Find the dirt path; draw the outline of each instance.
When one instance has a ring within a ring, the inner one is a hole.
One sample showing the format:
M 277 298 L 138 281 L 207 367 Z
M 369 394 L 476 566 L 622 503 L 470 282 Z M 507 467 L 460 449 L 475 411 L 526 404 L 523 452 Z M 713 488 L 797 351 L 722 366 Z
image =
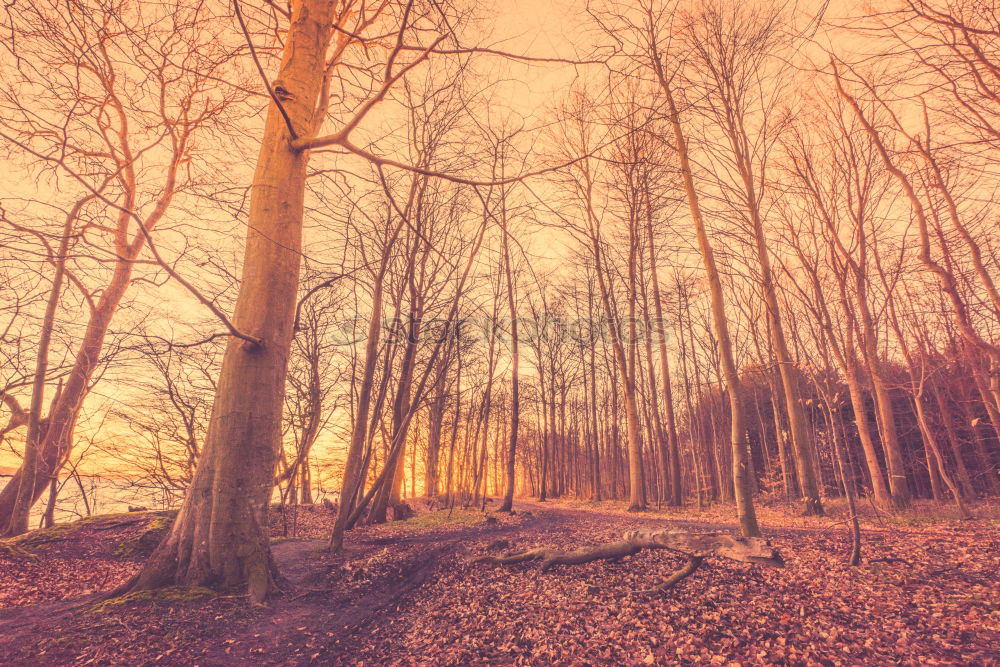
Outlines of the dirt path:
M 613 514 L 527 501 L 518 503 L 516 515 L 500 525 L 465 525 L 406 536 L 348 539 L 344 555 L 335 557 L 323 551 L 324 542 L 317 540 L 290 540 L 277 543 L 272 549 L 279 568 L 288 581 L 287 594 L 271 602 L 258 619 L 207 653 L 203 664 L 230 664 L 235 659 L 249 659 L 270 664 L 294 664 L 316 660 L 333 661 L 345 659 L 350 645 L 364 642 L 364 637 L 391 624 L 402 600 L 414 594 L 443 568 L 460 566 L 493 543 L 508 543 L 531 538 L 544 543 L 545 534 L 562 532 L 581 523 L 599 525 L 619 518 Z M 305 641 L 310 651 L 289 655 L 280 648 L 301 645 Z M 641 516 L 642 523 L 661 525 L 669 523 L 662 517 Z M 371 565 L 367 563 L 390 551 L 389 563 Z M 359 586 L 349 583 L 359 578 Z
M 513 518 L 496 525 L 484 522 L 404 536 L 352 539 L 349 535 L 344 555 L 332 555 L 322 550 L 326 543 L 320 540 L 288 540 L 273 545 L 274 558 L 287 582 L 285 594 L 269 603 L 258 619 L 206 653 L 202 664 L 231 664 L 234 659 L 248 659 L 269 664 L 299 664 L 321 659 L 325 662 L 343 658 L 342 647 L 358 634 L 389 622 L 401 599 L 417 590 L 445 564 L 462 561 L 468 552 L 537 528 L 544 522 L 560 523 L 572 520 L 572 515 L 545 512 L 545 517 Z M 310 644 L 308 653 L 287 653 L 280 648 L 300 646 Z

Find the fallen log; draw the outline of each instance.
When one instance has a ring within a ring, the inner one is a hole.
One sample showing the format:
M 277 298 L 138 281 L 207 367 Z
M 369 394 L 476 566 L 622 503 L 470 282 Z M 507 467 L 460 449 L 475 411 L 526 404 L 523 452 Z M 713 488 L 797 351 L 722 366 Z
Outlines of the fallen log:
M 657 591 L 669 589 L 698 569 L 706 557 L 713 555 L 763 566 L 781 567 L 785 564 L 779 552 L 766 539 L 753 537 L 738 537 L 721 533 L 694 533 L 671 531 L 630 531 L 623 534 L 623 540 L 566 551 L 544 547 L 540 547 L 502 556 L 484 556 L 471 562 L 498 565 L 506 565 L 531 561 L 541 561 L 540 570 L 544 572 L 556 565 L 574 565 L 600 560 L 617 560 L 637 553 L 645 549 L 662 549 L 679 553 L 688 557 L 688 562 L 657 587 Z

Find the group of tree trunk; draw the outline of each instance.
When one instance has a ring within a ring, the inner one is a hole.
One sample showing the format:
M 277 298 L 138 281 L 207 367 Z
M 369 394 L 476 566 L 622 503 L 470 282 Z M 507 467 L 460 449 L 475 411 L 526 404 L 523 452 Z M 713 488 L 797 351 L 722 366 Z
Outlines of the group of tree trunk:
M 278 581 L 269 550 L 269 506 L 311 504 L 321 489 L 337 492 L 328 548 L 338 551 L 353 526 L 408 516 L 408 498 L 425 497 L 444 505 L 513 510 L 515 497 L 625 500 L 629 510 L 731 501 L 744 538 L 760 536 L 754 498 L 796 500 L 806 515 L 822 515 L 832 497 L 869 496 L 881 510 L 904 510 L 918 497 L 951 502 L 967 517 L 972 499 L 1000 493 L 1000 323 L 992 162 L 1000 148 L 1000 29 L 979 3 L 915 1 L 846 26 L 762 2 L 644 0 L 591 6 L 587 18 L 600 36 L 592 57 L 571 59 L 464 46 L 472 14 L 447 2 L 294 0 L 289 6 L 236 4 L 224 11 L 182 0 L 151 9 L 141 0 L 100 4 L 46 0 L 8 13 L 1 28 L 13 37 L 1 67 L 27 93 L 2 88 L 0 135 L 40 183 L 24 204 L 0 209 L 11 252 L 2 257 L 3 279 L 18 293 L 4 304 L 3 437 L 22 460 L 0 493 L 0 533 L 21 534 L 46 488 L 51 509 L 80 428 L 100 433 L 101 418 L 125 423 L 143 449 L 109 446 L 104 453 L 180 504 L 178 519 L 129 588 L 196 583 L 268 596 Z M 537 130 L 514 110 L 497 112 L 496 72 L 481 72 L 483 60 L 513 67 L 576 67 L 585 71 Z M 129 296 L 168 281 L 198 313 L 175 340 L 172 316 Z M 877 68 L 819 48 L 813 37 L 858 29 L 882 51 Z M 248 126 L 257 135 L 255 170 L 237 185 L 227 150 L 244 151 Z M 677 546 L 657 533 L 625 539 L 607 553 Z M 121 387 L 121 405 L 101 411 L 90 394 L 97 382 Z M 225 235 L 188 224 L 191 210 L 218 224 Z M 519 554 L 557 563 L 601 554 Z M 242 263 L 200 242 L 230 248 L 244 236 Z M 262 127 L 246 120 L 267 101 Z M 230 29 L 238 40 L 212 38 Z

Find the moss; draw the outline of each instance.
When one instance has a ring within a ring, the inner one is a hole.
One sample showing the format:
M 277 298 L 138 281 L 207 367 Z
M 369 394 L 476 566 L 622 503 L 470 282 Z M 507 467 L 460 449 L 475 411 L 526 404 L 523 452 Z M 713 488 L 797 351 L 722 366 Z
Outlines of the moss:
M 483 512 L 467 510 L 456 510 L 451 513 L 451 517 L 446 509 L 433 512 L 423 513 L 402 521 L 395 521 L 388 525 L 416 531 L 436 528 L 453 524 L 459 524 L 470 525 L 480 523 L 483 519 Z
M 152 553 L 163 537 L 171 529 L 177 511 L 165 511 L 163 512 L 149 513 L 150 521 L 145 525 L 139 531 L 117 545 L 113 553 L 117 558 L 127 558 L 134 555 L 148 555 Z
M 33 531 L 11 538 L 0 540 L 0 547 L 11 553 L 18 551 L 28 553 L 45 548 L 46 545 L 63 540 L 78 527 L 75 523 L 56 524 L 48 528 Z
M 100 530 L 106 530 L 140 524 L 143 520 L 147 521 L 136 534 L 117 545 L 114 551 L 115 556 L 124 558 L 134 555 L 148 555 L 154 549 L 171 525 L 177 513 L 176 509 L 153 512 L 148 511 L 112 514 L 93 515 L 73 522 L 56 524 L 48 528 L 32 531 L 19 536 L 0 540 L 0 552 L 22 557 L 26 556 L 35 557 L 35 552 L 42 551 L 49 545 L 66 540 L 74 532 L 84 527 Z
M 37 555 L 15 543 L 14 540 L 0 540 L 0 552 L 14 558 L 24 558 L 35 561 L 39 560 Z
M 196 586 L 172 586 L 163 588 L 130 592 L 123 595 L 101 601 L 93 605 L 88 609 L 88 613 L 99 614 L 111 612 L 132 604 L 142 602 L 194 602 L 206 600 L 215 597 L 216 593 L 210 589 Z

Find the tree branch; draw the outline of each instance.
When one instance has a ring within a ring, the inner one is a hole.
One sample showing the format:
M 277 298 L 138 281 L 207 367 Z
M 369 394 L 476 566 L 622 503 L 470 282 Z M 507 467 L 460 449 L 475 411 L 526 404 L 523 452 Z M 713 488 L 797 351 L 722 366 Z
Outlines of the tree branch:
M 542 562 L 540 568 L 543 572 L 556 565 L 574 565 L 600 560 L 615 560 L 638 553 L 645 549 L 663 549 L 687 555 L 691 560 L 688 565 L 690 571 L 680 576 L 683 569 L 663 583 L 660 588 L 669 588 L 696 569 L 703 558 L 713 555 L 758 565 L 783 567 L 784 561 L 777 549 L 773 548 L 766 539 L 753 537 L 736 537 L 721 533 L 706 533 L 702 534 L 668 531 L 629 531 L 624 534 L 622 540 L 568 551 L 539 547 L 501 557 L 488 556 L 477 559 L 472 563 L 487 563 L 497 565 L 505 565 L 537 560 Z
M 236 17 L 244 35 L 253 61 L 260 76 L 270 97 L 278 109 L 284 120 L 292 140 L 294 141 L 299 137 L 295 131 L 290 118 L 284 107 L 279 99 L 276 95 L 257 56 L 256 51 L 243 17 L 239 0 L 233 0 L 235 13 Z

